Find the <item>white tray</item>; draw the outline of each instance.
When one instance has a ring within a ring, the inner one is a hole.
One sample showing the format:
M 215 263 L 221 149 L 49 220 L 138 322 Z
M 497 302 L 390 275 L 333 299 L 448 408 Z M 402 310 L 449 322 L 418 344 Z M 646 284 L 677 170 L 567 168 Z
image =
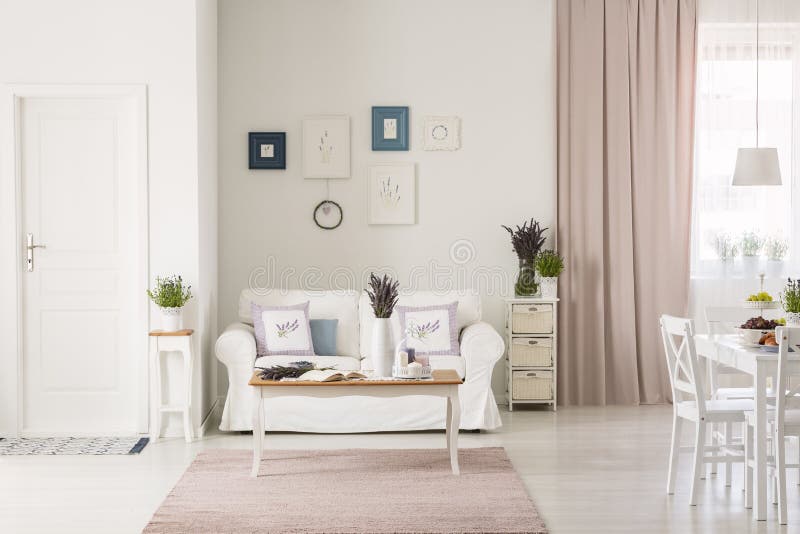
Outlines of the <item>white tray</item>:
M 401 367 L 393 366 L 392 372 L 392 376 L 396 378 L 409 379 L 414 379 L 431 378 L 431 366 L 411 367 Z
M 749 309 L 775 309 L 779 307 L 780 303 L 781 302 L 773 300 L 774 301 L 743 301 L 743 307 Z

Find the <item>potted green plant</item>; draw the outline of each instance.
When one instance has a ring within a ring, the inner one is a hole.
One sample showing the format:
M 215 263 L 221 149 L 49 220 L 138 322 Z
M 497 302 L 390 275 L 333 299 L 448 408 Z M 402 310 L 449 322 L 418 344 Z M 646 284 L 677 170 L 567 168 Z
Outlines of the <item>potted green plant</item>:
M 392 375 L 392 366 L 394 357 L 390 319 L 399 296 L 398 288 L 399 282 L 393 280 L 385 274 L 381 279 L 371 272 L 369 282 L 369 287 L 366 291 L 376 319 L 373 325 L 371 343 L 371 355 L 375 374 L 380 377 L 388 377 Z
M 752 231 L 746 231 L 741 234 L 739 242 L 739 246 L 742 256 L 743 273 L 745 277 L 755 277 L 759 271 L 760 254 L 764 245 L 764 238 L 757 233 Z
M 510 235 L 513 249 L 519 259 L 519 271 L 515 285 L 515 295 L 524 297 L 535 296 L 538 290 L 535 273 L 535 260 L 545 241 L 544 233 L 548 228 L 541 228 L 538 222 L 532 218 L 514 229 L 507 226 L 502 226 Z
M 766 276 L 773 278 L 777 278 L 783 275 L 784 260 L 789 248 L 787 240 L 778 235 L 773 235 L 766 239 L 764 246 L 764 252 L 767 258 L 766 267 Z
M 184 306 L 192 296 L 191 291 L 191 286 L 184 284 L 180 275 L 173 275 L 165 277 L 157 277 L 154 290 L 147 289 L 147 294 L 156 306 L 158 306 L 161 314 L 161 324 L 162 330 L 169 331 L 176 331 L 182 329 L 182 310 Z
M 720 231 L 712 235 L 709 240 L 716 253 L 719 260 L 720 272 L 719 274 L 723 277 L 727 275 L 730 267 L 734 259 L 738 254 L 738 247 L 731 235 L 724 231 Z
M 539 276 L 541 296 L 547 298 L 555 298 L 557 295 L 557 278 L 564 270 L 564 262 L 563 257 L 553 250 L 546 250 L 539 253 L 535 261 L 536 270 Z
M 786 319 L 788 325 L 795 326 L 800 326 L 800 280 L 789 278 L 785 287 L 781 295 L 781 300 L 784 310 L 787 315 Z

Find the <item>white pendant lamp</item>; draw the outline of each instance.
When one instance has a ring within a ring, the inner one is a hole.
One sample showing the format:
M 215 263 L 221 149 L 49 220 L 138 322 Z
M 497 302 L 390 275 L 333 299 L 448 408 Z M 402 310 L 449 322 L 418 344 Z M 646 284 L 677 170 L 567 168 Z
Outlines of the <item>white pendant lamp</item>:
M 782 185 L 777 149 L 773 147 L 769 148 L 758 147 L 758 112 L 759 100 L 758 96 L 759 68 L 759 2 L 756 0 L 756 127 L 756 147 L 738 149 L 736 163 L 732 182 L 732 186 L 747 186 Z

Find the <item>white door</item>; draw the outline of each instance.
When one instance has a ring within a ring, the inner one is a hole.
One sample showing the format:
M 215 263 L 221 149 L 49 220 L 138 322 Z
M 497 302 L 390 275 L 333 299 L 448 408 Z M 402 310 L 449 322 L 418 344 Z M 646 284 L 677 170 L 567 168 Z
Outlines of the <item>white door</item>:
M 142 193 L 140 111 L 136 97 L 98 96 L 77 97 L 31 96 L 18 99 L 17 110 L 21 221 L 23 251 L 22 280 L 22 348 L 20 434 L 27 435 L 131 435 L 142 429 L 141 413 L 146 411 L 141 365 L 146 356 L 142 346 L 144 333 L 141 320 L 142 272 Z

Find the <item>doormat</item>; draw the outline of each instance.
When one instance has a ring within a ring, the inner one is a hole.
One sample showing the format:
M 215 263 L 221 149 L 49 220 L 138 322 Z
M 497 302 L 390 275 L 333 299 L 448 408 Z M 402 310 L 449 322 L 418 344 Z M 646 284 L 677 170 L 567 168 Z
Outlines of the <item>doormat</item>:
M 0 455 L 126 455 L 139 454 L 149 442 L 149 437 L 51 437 L 49 438 L 0 438 Z

